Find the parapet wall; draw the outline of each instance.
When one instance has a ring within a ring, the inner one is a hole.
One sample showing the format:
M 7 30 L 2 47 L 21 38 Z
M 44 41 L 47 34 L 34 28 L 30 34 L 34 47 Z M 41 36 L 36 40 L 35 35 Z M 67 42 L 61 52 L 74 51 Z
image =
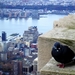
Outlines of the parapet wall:
M 70 15 L 66 16 L 63 18 L 58 20 L 60 21 L 54 21 L 54 26 L 53 24 L 54 28 L 52 30 L 40 36 L 38 40 L 38 71 L 39 71 L 45 66 L 52 56 L 51 55 L 51 51 L 54 43 L 57 41 L 63 44 L 64 44 L 68 45 L 75 53 L 75 20 L 74 22 L 75 18 L 75 15 Z
M 54 21 L 53 26 L 53 28 L 66 28 L 71 29 L 75 29 L 75 15 L 69 15 L 64 17 L 59 19 L 58 21 Z

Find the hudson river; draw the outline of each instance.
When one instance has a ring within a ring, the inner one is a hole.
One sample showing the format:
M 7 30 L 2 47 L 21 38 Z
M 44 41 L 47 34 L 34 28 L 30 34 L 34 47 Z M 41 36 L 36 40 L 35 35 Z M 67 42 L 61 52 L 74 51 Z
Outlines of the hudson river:
M 8 36 L 13 33 L 20 33 L 18 34 L 23 35 L 23 32 L 26 30 L 28 30 L 28 27 L 33 26 L 37 26 L 39 33 L 45 33 L 49 31 L 53 28 L 53 23 L 55 20 L 59 20 L 59 18 L 62 18 L 67 15 L 60 15 L 51 14 L 47 15 L 40 15 L 40 19 L 36 20 L 38 19 L 27 18 L 29 19 L 9 19 L 3 18 L 5 19 L 0 19 L 0 37 L 2 33 L 2 31 L 5 31 L 7 33 L 7 37 Z

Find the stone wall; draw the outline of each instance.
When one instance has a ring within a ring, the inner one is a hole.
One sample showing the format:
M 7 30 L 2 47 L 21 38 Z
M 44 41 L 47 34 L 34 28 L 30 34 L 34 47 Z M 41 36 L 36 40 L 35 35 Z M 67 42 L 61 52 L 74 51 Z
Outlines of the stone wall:
M 70 15 L 66 16 L 64 18 L 60 18 L 59 21 L 54 21 L 53 26 L 53 28 L 66 28 L 71 29 L 75 29 L 75 15 Z
M 58 20 L 59 21 L 54 21 L 53 26 L 54 26 L 52 30 L 40 36 L 38 40 L 38 71 L 40 71 L 46 64 L 50 59 L 52 56 L 51 55 L 51 51 L 54 43 L 57 41 L 63 44 L 68 45 L 75 53 L 75 15 L 67 15 L 69 16 L 65 16 L 65 17 Z

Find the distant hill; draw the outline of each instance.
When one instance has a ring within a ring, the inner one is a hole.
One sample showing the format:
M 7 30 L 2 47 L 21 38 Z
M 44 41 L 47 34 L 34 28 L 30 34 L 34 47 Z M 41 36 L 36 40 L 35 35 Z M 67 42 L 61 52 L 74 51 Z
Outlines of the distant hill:
M 14 5 L 8 5 L 0 4 L 0 8 L 2 8 L 3 10 L 3 8 L 16 9 L 24 9 L 22 8 L 29 9 L 43 9 L 47 8 L 49 10 L 75 10 L 75 6 L 69 5 L 70 6 L 57 5 L 23 5 L 25 6 L 18 5 L 12 6 Z

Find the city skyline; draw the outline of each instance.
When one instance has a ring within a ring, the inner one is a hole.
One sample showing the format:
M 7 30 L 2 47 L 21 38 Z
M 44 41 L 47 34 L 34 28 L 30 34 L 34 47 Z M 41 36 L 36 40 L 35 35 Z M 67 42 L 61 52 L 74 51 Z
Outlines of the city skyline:
M 51 5 L 49 4 L 58 5 L 75 5 L 75 0 L 37 0 L 39 1 L 31 0 L 15 0 L 17 1 L 13 0 L 0 0 L 0 3 L 6 4 L 9 5 L 7 4 L 13 5 L 11 4 L 18 5 Z

